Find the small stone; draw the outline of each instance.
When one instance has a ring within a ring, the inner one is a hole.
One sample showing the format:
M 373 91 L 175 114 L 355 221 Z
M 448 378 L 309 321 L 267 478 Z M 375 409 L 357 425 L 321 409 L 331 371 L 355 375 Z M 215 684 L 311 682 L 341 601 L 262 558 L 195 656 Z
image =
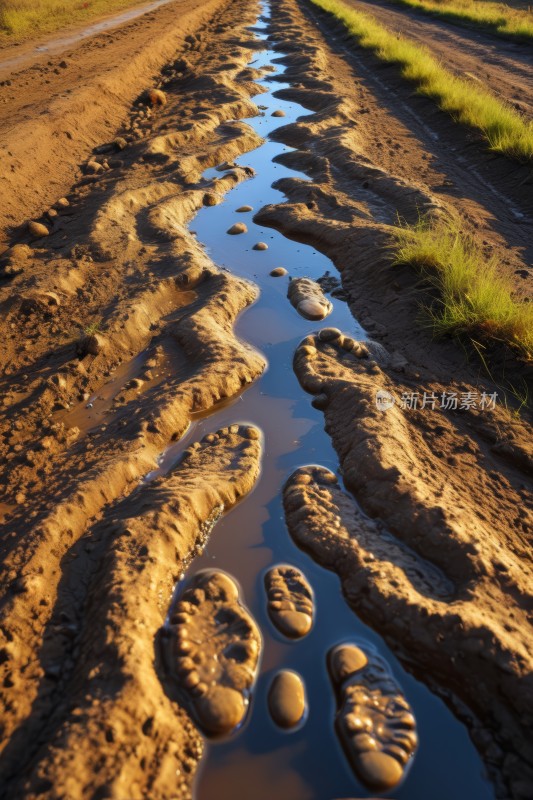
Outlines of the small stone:
M 306 701 L 305 688 L 302 678 L 295 672 L 285 669 L 277 674 L 271 684 L 268 695 L 268 704 L 270 713 L 275 723 L 282 728 L 289 729 L 295 727 L 303 718 L 306 708 Z
M 36 239 L 45 237 L 49 235 L 49 231 L 47 227 L 43 224 L 35 221 L 30 221 L 28 224 L 28 231 L 32 238 Z
M 156 89 L 150 89 L 145 92 L 143 97 L 144 101 L 148 103 L 153 106 L 163 106 L 167 103 L 166 94 L 162 90 Z
M 252 206 L 248 205 L 243 205 L 236 209 L 237 212 L 240 213 L 250 212 L 253 210 Z
M 26 260 L 32 253 L 32 249 L 28 245 L 24 244 L 14 244 L 4 255 L 10 259 L 12 258 L 18 260 Z
M 266 243 L 262 242 L 257 242 L 253 247 L 254 250 L 259 251 L 264 251 L 268 249 L 268 245 Z
M 243 223 L 236 223 L 230 227 L 227 231 L 228 234 L 235 235 L 242 234 L 247 232 L 247 226 Z
M 92 333 L 94 334 L 85 335 L 80 339 L 77 345 L 77 352 L 80 357 L 83 357 L 87 355 L 97 355 L 105 348 L 105 341 L 104 337 L 97 333 Z
M 113 146 L 117 151 L 121 151 L 126 148 L 128 143 L 125 138 L 121 137 L 117 137 L 113 142 Z
M 68 207 L 70 204 L 68 199 L 64 197 L 58 199 L 55 205 L 64 208 Z
M 270 271 L 270 276 L 275 277 L 281 277 L 286 275 L 287 274 L 287 270 L 285 268 L 281 267 L 277 267 Z
M 285 117 L 285 113 L 283 110 L 277 109 L 279 110 L 274 111 L 271 116 L 276 118 Z
M 91 160 L 86 163 L 85 168 L 85 174 L 98 174 L 104 171 L 103 165 L 93 160 Z

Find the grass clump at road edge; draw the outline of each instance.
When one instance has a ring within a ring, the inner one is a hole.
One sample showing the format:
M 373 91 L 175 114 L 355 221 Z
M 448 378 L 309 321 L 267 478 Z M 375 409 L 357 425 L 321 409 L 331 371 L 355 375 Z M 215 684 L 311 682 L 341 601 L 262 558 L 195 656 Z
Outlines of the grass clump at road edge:
M 441 218 L 437 220 L 422 219 L 413 226 L 399 226 L 395 231 L 394 264 L 408 264 L 419 270 L 438 291 L 438 308 L 429 310 L 436 334 L 459 334 L 480 335 L 484 338 L 502 342 L 514 349 L 521 357 L 528 361 L 533 360 L 533 303 L 521 302 L 513 298 L 511 281 L 500 275 L 496 257 L 487 258 L 471 236 L 461 232 L 458 220 Z
M 533 122 L 525 120 L 518 112 L 486 90 L 469 80 L 457 77 L 440 64 L 427 48 L 417 45 L 407 38 L 398 36 L 379 23 L 371 15 L 353 10 L 339 0 L 310 0 L 317 6 L 333 15 L 343 23 L 351 35 L 356 38 L 362 47 L 372 50 L 381 60 L 400 65 L 403 77 L 415 82 L 420 93 L 437 100 L 439 106 L 459 121 L 481 131 L 492 149 L 519 160 L 529 162 L 533 161 Z
M 488 30 L 505 38 L 524 40 L 533 39 L 533 18 L 530 13 L 524 10 L 515 9 L 502 3 L 492 2 L 479 2 L 479 0 L 394 0 L 396 2 L 426 14 L 460 23 L 464 23 Z
M 80 22 L 89 21 L 95 17 L 107 15 L 125 8 L 139 4 L 142 0 L 0 0 L 0 45 L 8 45 L 44 33 L 49 33 Z

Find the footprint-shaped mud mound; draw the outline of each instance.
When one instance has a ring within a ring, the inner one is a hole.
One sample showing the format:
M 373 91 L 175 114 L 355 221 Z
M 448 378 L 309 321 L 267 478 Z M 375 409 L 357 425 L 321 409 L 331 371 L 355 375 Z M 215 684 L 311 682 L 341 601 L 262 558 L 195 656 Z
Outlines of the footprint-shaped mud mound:
M 169 668 L 172 675 L 187 698 L 199 725 L 209 735 L 222 735 L 228 733 L 238 726 L 245 717 L 251 691 L 257 675 L 261 645 L 260 632 L 249 612 L 240 601 L 238 586 L 230 576 L 217 570 L 204 570 L 194 576 L 178 601 L 175 614 L 171 620 L 173 632 Z
M 291 303 L 296 309 L 300 315 L 309 320 L 319 320 L 323 319 L 330 314 L 333 309 L 331 302 L 326 298 L 319 284 L 308 278 L 296 278 L 290 281 L 287 295 Z
M 269 570 L 265 576 L 265 585 L 268 601 L 267 606 L 269 615 L 273 623 L 279 631 L 289 638 L 300 638 L 308 634 L 313 624 L 314 610 L 314 603 L 312 590 L 304 575 L 297 569 L 289 565 L 279 565 Z
M 332 682 L 337 692 L 338 708 L 336 719 L 336 729 L 350 763 L 360 781 L 370 790 L 385 791 L 397 785 L 405 774 L 406 768 L 413 757 L 418 743 L 415 719 L 401 689 L 390 673 L 385 662 L 371 646 L 365 644 L 365 650 L 354 644 L 333 647 L 328 656 L 328 665 Z

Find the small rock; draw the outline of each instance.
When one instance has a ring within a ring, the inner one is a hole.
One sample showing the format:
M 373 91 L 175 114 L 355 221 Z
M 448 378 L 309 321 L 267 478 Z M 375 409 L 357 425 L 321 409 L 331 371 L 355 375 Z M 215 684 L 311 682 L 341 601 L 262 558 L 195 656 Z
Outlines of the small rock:
M 281 267 L 276 267 L 278 268 L 274 268 L 270 273 L 270 276 L 275 277 L 281 277 L 287 274 L 287 270 L 285 268 Z
M 213 192 L 208 192 L 204 194 L 203 201 L 203 205 L 210 207 L 215 206 L 219 203 L 221 199 L 220 195 Z
M 87 355 L 97 355 L 105 348 L 105 341 L 104 337 L 97 333 L 86 334 L 78 341 L 76 349 L 79 356 L 83 357 Z
M 32 249 L 28 245 L 24 244 L 15 244 L 4 254 L 7 258 L 11 259 L 22 260 L 26 260 L 32 253 Z
M 227 232 L 229 234 L 233 235 L 242 234 L 247 232 L 247 226 L 243 223 L 236 223 L 230 227 Z
M 279 118 L 280 117 L 285 117 L 285 112 L 279 109 L 275 111 L 274 111 L 271 116 Z
M 145 92 L 143 97 L 144 101 L 148 103 L 153 106 L 163 106 L 167 103 L 166 94 L 162 90 L 156 89 L 150 89 Z
M 103 166 L 99 163 L 93 160 L 91 160 L 86 163 L 84 170 L 86 174 L 98 174 L 103 172 Z
M 268 245 L 266 243 L 262 242 L 258 242 L 253 246 L 253 250 L 260 251 L 264 251 L 268 249 Z
M 121 137 L 117 137 L 113 142 L 113 146 L 117 151 L 121 151 L 127 147 L 128 143 L 125 138 Z
M 249 205 L 243 205 L 236 209 L 237 212 L 240 213 L 251 212 L 253 209 L 253 207 Z
M 278 726 L 288 729 L 295 727 L 301 720 L 305 713 L 306 705 L 305 687 L 302 678 L 295 672 L 288 670 L 283 670 L 276 675 L 270 687 L 268 695 L 268 704 L 270 713 L 274 721 Z
M 49 235 L 49 231 L 47 227 L 43 224 L 35 221 L 30 221 L 28 224 L 28 231 L 32 238 L 41 238 L 45 237 Z
M 64 208 L 68 207 L 70 204 L 68 199 L 64 197 L 58 199 L 55 205 Z

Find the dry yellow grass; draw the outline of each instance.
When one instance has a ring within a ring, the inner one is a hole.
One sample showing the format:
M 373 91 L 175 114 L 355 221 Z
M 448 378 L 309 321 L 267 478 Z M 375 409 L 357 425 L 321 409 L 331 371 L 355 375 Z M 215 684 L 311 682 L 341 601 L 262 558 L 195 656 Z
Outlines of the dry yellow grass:
M 53 32 L 65 27 L 111 13 L 140 3 L 143 0 L 0 0 L 0 44 L 5 45 L 23 40 L 39 34 Z

